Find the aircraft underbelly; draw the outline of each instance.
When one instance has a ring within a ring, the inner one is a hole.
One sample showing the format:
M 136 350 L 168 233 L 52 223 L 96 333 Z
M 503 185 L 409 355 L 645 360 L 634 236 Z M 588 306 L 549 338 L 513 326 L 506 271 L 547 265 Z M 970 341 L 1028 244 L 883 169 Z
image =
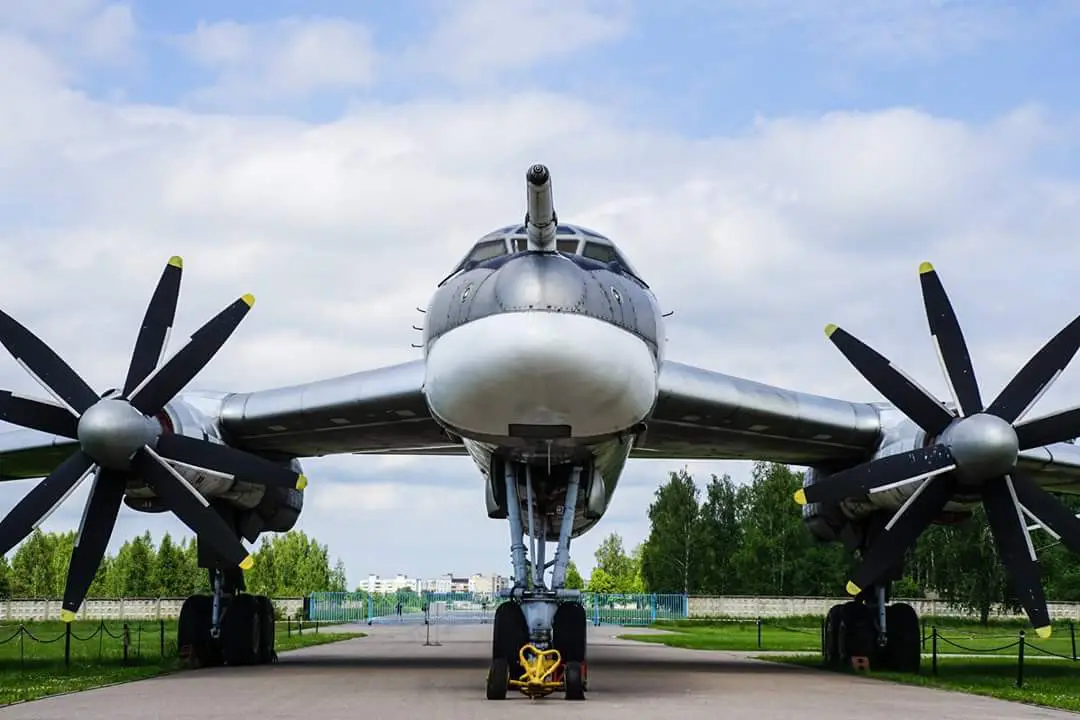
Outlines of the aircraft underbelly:
M 555 434 L 560 426 L 569 427 L 569 438 L 596 437 L 624 431 L 642 421 L 653 408 L 658 388 L 656 361 L 648 346 L 637 336 L 612 324 L 588 316 L 541 311 L 499 313 L 463 324 L 438 338 L 428 351 L 424 392 L 433 415 L 465 437 L 505 437 L 529 431 L 528 426 L 549 426 Z

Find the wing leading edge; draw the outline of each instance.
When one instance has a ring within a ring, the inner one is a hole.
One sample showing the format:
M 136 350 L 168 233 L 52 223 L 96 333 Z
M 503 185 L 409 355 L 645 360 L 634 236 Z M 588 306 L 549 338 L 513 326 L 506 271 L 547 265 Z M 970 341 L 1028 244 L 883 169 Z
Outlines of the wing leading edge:
M 224 398 L 220 411 L 222 430 L 232 443 L 248 450 L 303 457 L 353 453 L 376 454 L 465 455 L 465 451 L 459 440 L 450 437 L 430 415 L 423 393 L 424 365 L 422 359 L 325 380 L 270 390 L 230 395 Z
M 659 378 L 659 395 L 643 439 L 633 453 L 633 457 L 665 459 L 742 459 L 771 461 L 788 464 L 805 465 L 857 459 L 867 456 L 879 442 L 882 422 L 873 404 L 846 401 L 788 390 L 671 361 L 664 361 Z

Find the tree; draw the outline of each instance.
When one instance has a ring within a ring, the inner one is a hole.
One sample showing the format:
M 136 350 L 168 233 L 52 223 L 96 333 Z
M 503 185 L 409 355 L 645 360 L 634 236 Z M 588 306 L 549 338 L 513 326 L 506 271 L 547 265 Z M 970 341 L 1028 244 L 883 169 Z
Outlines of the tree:
M 713 475 L 706 489 L 706 499 L 700 510 L 700 520 L 702 563 L 701 592 L 723 595 L 736 594 L 741 590 L 733 556 L 741 550 L 744 535 L 742 525 L 746 500 L 746 491 L 737 487 L 728 474 L 721 477 Z
M 565 587 L 568 589 L 582 589 L 585 587 L 585 583 L 575 563 L 571 560 L 568 564 L 565 580 Z
M 11 597 L 11 585 L 10 566 L 5 556 L 0 555 L 0 598 L 7 598 Z
M 133 538 L 122 545 L 112 565 L 110 575 L 112 595 L 116 597 L 152 597 L 157 596 L 154 577 L 154 567 L 157 557 L 149 531 L 140 536 Z
M 158 548 L 154 571 L 154 577 L 153 588 L 156 594 L 163 597 L 181 596 L 187 588 L 187 570 L 184 566 L 184 556 L 183 549 L 175 544 L 167 532 L 162 538 Z
M 339 558 L 336 563 L 334 570 L 330 573 L 330 579 L 326 590 L 330 592 L 345 592 L 347 587 L 346 569 L 343 561 Z
M 60 581 L 57 579 L 54 554 L 55 539 L 53 535 L 44 533 L 39 529 L 35 529 L 28 538 L 21 543 L 16 551 L 11 564 L 11 595 L 16 598 L 48 598 L 56 596 L 56 589 Z
M 597 566 L 592 571 L 587 588 L 589 592 L 599 594 L 609 594 L 617 592 L 615 580 L 610 574 L 601 567 Z
M 327 547 L 308 537 L 303 531 L 292 530 L 283 534 L 263 538 L 259 548 L 254 554 L 255 564 L 245 575 L 248 587 L 252 592 L 274 596 L 304 596 L 316 591 L 323 591 L 331 587 L 332 580 Z M 343 580 L 338 585 L 345 588 Z
M 642 573 L 646 587 L 655 592 L 696 592 L 700 586 L 703 564 L 701 525 L 699 521 L 698 490 L 691 475 L 684 469 L 670 473 L 669 480 L 656 491 L 655 499 L 647 511 L 651 526 L 641 554 Z

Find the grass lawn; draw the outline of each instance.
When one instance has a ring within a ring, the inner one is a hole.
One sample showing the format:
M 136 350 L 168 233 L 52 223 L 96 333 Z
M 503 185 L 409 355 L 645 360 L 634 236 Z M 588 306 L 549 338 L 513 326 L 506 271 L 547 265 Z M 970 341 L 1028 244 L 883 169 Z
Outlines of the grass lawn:
M 932 675 L 928 662 L 918 676 L 884 672 L 873 672 L 863 675 L 870 678 L 957 691 L 1073 711 L 1080 712 L 1080 668 L 1072 661 L 1025 658 L 1023 688 L 1016 687 L 1017 673 L 1017 662 L 1015 658 L 999 657 L 973 658 L 939 657 L 937 675 Z M 820 658 L 808 656 L 765 656 L 760 659 L 821 668 Z
M 1023 688 L 1017 688 L 1017 635 L 1024 626 L 1015 622 L 998 622 L 986 627 L 939 620 L 927 623 L 927 635 L 936 623 L 938 630 L 938 674 L 933 676 L 929 657 L 924 658 L 922 673 L 917 675 L 872 671 L 867 677 L 965 692 L 1080 712 L 1080 664 L 1047 656 L 1036 648 L 1072 658 L 1072 631 L 1068 623 L 1056 626 L 1050 640 L 1039 640 L 1033 632 L 1027 632 Z M 657 624 L 653 627 L 671 632 L 663 634 L 624 633 L 621 638 L 698 650 L 721 650 L 762 651 L 761 659 L 820 668 L 820 617 L 763 622 L 760 648 L 756 622 L 715 622 L 683 621 Z M 954 657 L 958 654 L 973 651 L 986 654 L 982 657 Z M 770 652 L 807 653 L 799 655 L 763 654 Z M 928 638 L 924 648 L 929 655 L 932 644 Z
M 763 621 L 760 646 L 758 642 L 758 629 L 755 621 L 679 621 L 654 623 L 653 628 L 671 631 L 663 635 L 626 632 L 618 637 L 690 649 L 752 651 L 821 652 L 821 618 L 810 617 Z M 932 627 L 938 627 L 938 656 L 976 652 L 1015 657 L 1019 631 L 1026 628 L 1019 622 L 993 622 L 987 627 L 944 619 L 928 619 L 925 629 L 924 653 L 932 650 Z M 1056 624 L 1051 639 L 1041 640 L 1028 627 L 1025 640 L 1028 658 L 1057 655 L 1073 658 L 1073 629 L 1068 622 Z
M 123 662 L 123 621 L 78 621 L 72 624 L 70 668 L 64 665 L 65 629 L 62 622 L 29 622 L 20 634 L 20 624 L 0 624 L 0 706 L 47 696 L 140 679 L 179 670 L 176 641 L 177 622 L 171 619 L 163 624 L 156 622 L 129 622 L 128 663 Z M 314 624 L 305 623 L 303 634 L 297 633 L 295 621 L 291 624 L 292 632 L 284 621 L 276 624 L 275 649 L 281 652 L 363 636 L 363 633 L 317 633 Z

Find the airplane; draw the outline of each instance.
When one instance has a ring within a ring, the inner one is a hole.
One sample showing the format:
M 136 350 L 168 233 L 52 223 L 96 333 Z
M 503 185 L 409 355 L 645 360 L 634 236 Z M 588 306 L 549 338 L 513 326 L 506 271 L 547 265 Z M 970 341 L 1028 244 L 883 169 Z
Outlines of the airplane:
M 1049 635 L 1051 623 L 1028 528 L 1028 519 L 1080 553 L 1080 522 L 1053 493 L 1080 493 L 1080 408 L 1020 422 L 1080 348 L 1080 316 L 1037 352 L 989 405 L 984 404 L 957 318 L 935 269 L 924 262 L 919 277 L 930 331 L 953 401 L 942 402 L 856 337 L 830 323 L 825 335 L 887 401 L 855 402 L 781 388 L 668 359 L 663 314 L 650 286 L 611 239 L 596 231 L 557 220 L 549 168 L 539 164 L 527 168 L 525 220 L 482 236 L 436 288 L 424 313 L 422 358 L 314 382 L 250 392 L 194 391 L 186 386 L 222 347 L 255 303 L 247 294 L 206 323 L 168 360 L 163 355 L 177 307 L 183 261 L 170 258 L 149 303 L 123 385 L 98 393 L 31 331 L 0 311 L 0 342 L 52 397 L 51 402 L 0 392 L 0 418 L 23 428 L 0 434 L 0 480 L 45 477 L 0 521 L 0 552 L 7 553 L 88 478 L 94 478 L 70 564 L 60 616 L 73 621 L 98 568 L 122 503 L 139 512 L 172 512 L 197 535 L 199 565 L 208 571 L 213 592 L 187 598 L 179 619 L 179 642 L 201 666 L 269 663 L 274 650 L 270 599 L 246 593 L 242 574 L 254 562 L 242 541 L 292 528 L 304 507 L 303 458 L 350 453 L 471 457 L 482 477 L 487 516 L 508 521 L 514 585 L 495 613 L 487 698 L 498 699 L 543 656 L 558 652 L 558 668 L 543 681 L 557 684 L 569 699 L 583 699 L 587 688 L 586 617 L 580 592 L 565 587 L 571 541 L 593 528 L 606 513 L 626 463 L 632 459 L 752 459 L 807 467 L 796 501 L 809 532 L 821 542 L 841 542 L 860 562 L 847 587 L 851 599 L 828 610 L 825 659 L 835 664 L 866 656 L 885 669 L 917 672 L 921 653 L 920 623 L 911 605 L 891 602 L 890 588 L 903 569 L 904 553 L 930 525 L 964 519 L 982 502 L 1013 589 L 1041 638 Z

